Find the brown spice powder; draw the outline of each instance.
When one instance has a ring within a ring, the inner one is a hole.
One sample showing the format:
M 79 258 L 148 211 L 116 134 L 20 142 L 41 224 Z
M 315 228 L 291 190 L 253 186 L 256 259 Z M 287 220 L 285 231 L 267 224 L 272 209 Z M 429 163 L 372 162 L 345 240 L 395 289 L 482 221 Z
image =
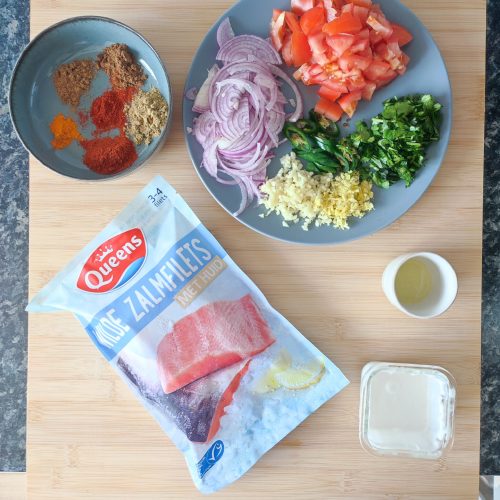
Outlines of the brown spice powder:
M 125 111 L 127 118 L 127 126 L 126 131 L 128 136 L 133 140 L 135 144 L 150 144 L 154 138 L 160 135 L 167 121 L 169 111 L 167 102 L 161 93 L 158 88 L 152 88 L 146 92 L 141 90 L 134 96 L 130 104 L 125 107 Z
M 97 65 L 106 72 L 114 88 L 123 89 L 129 87 L 141 87 L 147 79 L 140 64 L 137 64 L 127 45 L 123 44 L 114 44 L 105 48 L 102 53 L 97 56 Z
M 91 60 L 77 60 L 59 66 L 54 74 L 53 79 L 56 90 L 60 98 L 65 104 L 76 107 L 79 105 L 81 97 L 88 92 L 97 71 L 96 64 Z

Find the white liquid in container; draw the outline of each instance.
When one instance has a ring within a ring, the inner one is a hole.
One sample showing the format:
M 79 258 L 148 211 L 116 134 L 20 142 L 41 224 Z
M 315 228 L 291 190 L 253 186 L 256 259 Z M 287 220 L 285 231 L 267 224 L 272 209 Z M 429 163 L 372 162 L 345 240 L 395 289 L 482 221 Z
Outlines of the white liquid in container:
M 361 384 L 360 437 L 364 447 L 377 454 L 388 455 L 399 455 L 434 459 L 439 458 L 452 442 L 455 399 L 455 384 L 450 374 L 441 368 L 432 366 L 382 363 L 370 363 L 363 368 Z

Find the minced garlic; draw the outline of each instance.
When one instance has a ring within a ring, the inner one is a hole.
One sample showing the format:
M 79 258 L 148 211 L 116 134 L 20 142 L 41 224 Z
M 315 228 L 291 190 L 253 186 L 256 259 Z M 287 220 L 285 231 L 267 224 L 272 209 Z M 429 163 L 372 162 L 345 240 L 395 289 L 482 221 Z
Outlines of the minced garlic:
M 261 202 L 268 210 L 268 215 L 273 212 L 282 216 L 285 222 L 297 222 L 303 220 L 302 229 L 307 230 L 313 222 L 315 226 L 332 225 L 340 229 L 350 229 L 347 220 L 351 216 L 361 218 L 374 208 L 372 201 L 373 195 L 371 181 L 361 181 L 357 172 L 340 173 L 336 177 L 331 174 L 316 175 L 305 170 L 296 154 L 292 153 L 281 158 L 282 167 L 275 177 L 266 181 L 260 188 L 263 195 Z

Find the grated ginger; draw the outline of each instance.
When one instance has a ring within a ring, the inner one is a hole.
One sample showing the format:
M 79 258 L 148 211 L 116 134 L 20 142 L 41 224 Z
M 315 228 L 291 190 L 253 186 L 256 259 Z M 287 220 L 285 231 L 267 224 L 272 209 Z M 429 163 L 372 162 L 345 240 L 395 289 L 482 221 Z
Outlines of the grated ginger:
M 349 229 L 348 218 L 353 217 L 361 218 L 374 208 L 372 201 L 373 196 L 372 183 L 368 181 L 360 181 L 358 172 L 341 173 L 334 177 L 331 173 L 320 175 L 316 175 L 305 170 L 300 160 L 296 156 L 294 152 L 281 158 L 282 167 L 275 177 L 266 181 L 260 188 L 263 195 L 261 202 L 268 211 L 266 215 L 275 213 L 283 217 L 285 227 L 289 226 L 286 222 L 297 222 L 303 220 L 302 229 L 307 231 L 313 222 L 315 226 L 330 225 L 340 229 Z

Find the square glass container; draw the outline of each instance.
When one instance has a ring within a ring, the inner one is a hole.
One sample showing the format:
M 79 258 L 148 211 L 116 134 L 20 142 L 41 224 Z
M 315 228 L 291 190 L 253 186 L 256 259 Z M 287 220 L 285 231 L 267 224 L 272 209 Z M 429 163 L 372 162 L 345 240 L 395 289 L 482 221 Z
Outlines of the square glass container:
M 444 369 L 436 366 L 373 362 L 368 364 L 362 369 L 360 403 L 360 440 L 363 447 L 368 451 L 377 455 L 392 456 L 402 456 L 426 459 L 438 459 L 452 446 L 454 434 L 454 421 L 456 390 L 456 384 L 452 375 Z

